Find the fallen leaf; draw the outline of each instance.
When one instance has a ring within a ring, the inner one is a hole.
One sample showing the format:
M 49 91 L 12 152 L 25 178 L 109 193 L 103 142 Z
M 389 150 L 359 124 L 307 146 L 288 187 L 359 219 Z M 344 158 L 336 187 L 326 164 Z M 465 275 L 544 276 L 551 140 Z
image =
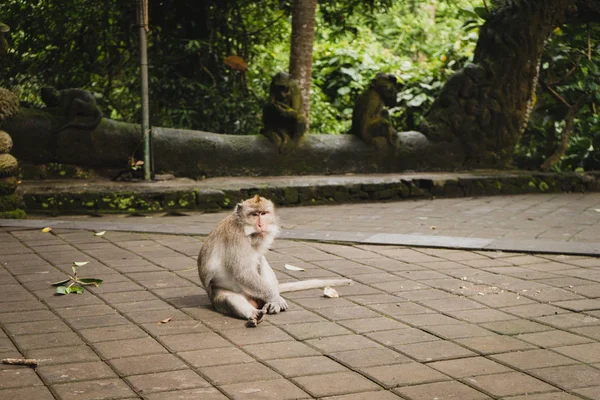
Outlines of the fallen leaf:
M 78 262 L 74 261 L 73 264 L 78 267 L 84 266 L 85 265 L 89 263 L 88 261 L 82 262 Z
M 600 209 L 594 209 L 595 212 L 599 212 L 600 214 Z
M 161 324 L 165 324 L 171 321 L 172 319 L 172 317 L 169 317 L 163 320 L 158 322 L 159 326 Z
M 93 235 L 98 236 L 102 236 L 107 232 L 105 231 L 100 231 L 102 232 L 97 232 Z
M 305 271 L 305 269 L 303 268 L 294 266 L 289 264 L 285 264 L 284 268 L 287 270 L 294 271 Z
M 338 298 L 339 296 L 339 295 L 336 290 L 328 286 L 324 288 L 324 297 L 329 298 Z
M 430 228 L 431 230 L 435 230 L 436 228 L 436 226 L 431 226 Z
M 52 228 L 50 227 L 46 227 L 42 229 L 42 232 L 47 233 L 52 231 Z

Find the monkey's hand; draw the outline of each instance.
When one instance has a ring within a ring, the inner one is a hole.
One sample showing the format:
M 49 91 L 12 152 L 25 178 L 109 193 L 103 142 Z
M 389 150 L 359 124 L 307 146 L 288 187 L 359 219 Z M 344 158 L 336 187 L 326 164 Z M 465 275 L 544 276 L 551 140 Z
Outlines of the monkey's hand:
M 289 307 L 285 299 L 284 299 L 280 296 L 276 299 L 272 301 L 267 302 L 263 308 L 268 314 L 276 314 L 283 311 L 287 310 Z

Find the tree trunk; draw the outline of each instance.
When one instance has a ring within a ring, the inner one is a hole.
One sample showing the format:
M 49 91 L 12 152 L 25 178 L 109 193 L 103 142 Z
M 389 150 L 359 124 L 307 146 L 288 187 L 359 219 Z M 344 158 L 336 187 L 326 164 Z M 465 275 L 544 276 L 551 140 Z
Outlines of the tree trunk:
M 579 11 L 595 6 L 596 0 L 520 0 L 516 1 L 506 1 L 495 9 L 480 30 L 480 36 L 472 63 L 451 77 L 427 114 L 422 130 L 428 138 L 434 141 L 450 141 L 458 137 L 465 151 L 465 163 L 470 167 L 506 167 L 512 160 L 515 145 L 523 131 L 528 119 L 539 71 L 539 64 L 545 41 L 556 27 L 560 26 Z
M 291 46 L 290 63 L 289 70 L 292 77 L 298 81 L 301 88 L 304 112 L 307 123 L 306 131 L 309 132 L 310 118 L 310 93 L 311 81 L 313 44 L 315 33 L 315 16 L 318 0 L 294 0 L 292 12 L 292 25 Z

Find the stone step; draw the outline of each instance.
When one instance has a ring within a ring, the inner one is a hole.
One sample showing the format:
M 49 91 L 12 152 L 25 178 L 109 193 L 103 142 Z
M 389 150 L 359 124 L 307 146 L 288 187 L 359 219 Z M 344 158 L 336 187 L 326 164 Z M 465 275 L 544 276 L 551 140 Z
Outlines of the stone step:
M 355 175 L 252 177 L 227 177 L 213 178 L 197 181 L 186 178 L 149 182 L 117 182 L 104 178 L 95 178 L 91 180 L 71 179 L 37 180 L 24 180 L 17 192 L 22 195 L 27 212 L 46 212 L 56 214 L 83 213 L 107 213 L 158 212 L 184 210 L 216 210 L 232 208 L 239 201 L 257 194 L 271 199 L 279 206 L 292 206 L 334 204 L 369 201 L 384 201 L 425 198 L 448 198 L 557 192 L 587 192 L 600 191 L 600 171 L 581 173 L 545 173 L 521 171 L 473 171 L 469 172 L 445 172 Z

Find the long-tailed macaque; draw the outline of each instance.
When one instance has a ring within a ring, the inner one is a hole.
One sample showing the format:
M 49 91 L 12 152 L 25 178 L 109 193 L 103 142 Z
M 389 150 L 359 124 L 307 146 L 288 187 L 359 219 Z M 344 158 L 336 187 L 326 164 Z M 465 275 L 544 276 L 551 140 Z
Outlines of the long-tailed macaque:
M 198 259 L 198 267 L 200 279 L 215 309 L 224 314 L 248 320 L 247 325 L 253 327 L 259 324 L 267 314 L 275 314 L 288 309 L 288 303 L 281 297 L 280 292 L 310 289 L 319 287 L 350 284 L 352 281 L 348 279 L 332 279 L 322 280 L 316 279 L 279 284 L 275 274 L 264 255 L 269 249 L 279 231 L 279 226 L 273 203 L 269 200 L 257 195 L 254 197 L 237 204 L 233 212 L 222 221 L 217 226 L 209 235 L 200 251 Z

